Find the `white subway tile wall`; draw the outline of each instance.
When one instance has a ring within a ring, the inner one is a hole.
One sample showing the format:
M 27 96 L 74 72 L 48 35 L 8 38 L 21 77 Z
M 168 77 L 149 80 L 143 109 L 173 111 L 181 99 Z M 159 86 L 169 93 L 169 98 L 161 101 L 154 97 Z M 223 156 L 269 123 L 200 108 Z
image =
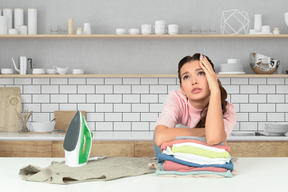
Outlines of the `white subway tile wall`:
M 92 78 L 0 78 L 0 87 L 20 87 L 21 91 L 22 109 L 35 112 L 31 120 L 42 120 L 44 121 L 53 119 L 55 110 L 85 110 L 87 114 L 87 120 L 89 125 L 92 129 L 100 132 L 104 131 L 112 134 L 122 132 L 130 132 L 141 135 L 145 131 L 154 131 L 156 121 L 162 110 L 163 105 L 169 92 L 173 90 L 179 89 L 179 81 L 176 77 L 166 78 L 142 77 Z M 221 83 L 228 93 L 227 100 L 233 103 L 238 116 L 237 122 L 234 131 L 245 131 L 249 130 L 254 131 L 263 130 L 266 122 L 288 122 L 288 78 L 225 78 L 220 78 Z

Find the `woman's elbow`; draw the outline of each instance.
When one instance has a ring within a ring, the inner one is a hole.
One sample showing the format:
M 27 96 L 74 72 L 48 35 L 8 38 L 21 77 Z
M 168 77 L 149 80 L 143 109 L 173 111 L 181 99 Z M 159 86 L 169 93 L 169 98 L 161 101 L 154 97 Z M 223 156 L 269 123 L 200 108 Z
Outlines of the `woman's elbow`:
M 165 136 L 164 136 L 163 132 L 166 127 L 162 126 L 156 126 L 155 131 L 154 139 L 155 145 L 158 145 L 156 146 L 160 147 L 164 141 Z
M 223 135 L 216 137 L 215 136 L 209 137 L 206 136 L 206 141 L 208 145 L 216 145 L 218 144 L 226 141 L 226 132 L 225 135 Z

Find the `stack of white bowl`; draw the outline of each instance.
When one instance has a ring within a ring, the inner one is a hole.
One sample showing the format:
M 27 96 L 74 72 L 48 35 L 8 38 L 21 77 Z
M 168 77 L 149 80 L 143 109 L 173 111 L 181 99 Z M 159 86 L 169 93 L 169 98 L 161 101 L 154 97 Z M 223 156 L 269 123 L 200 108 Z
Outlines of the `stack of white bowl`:
M 221 64 L 220 67 L 220 72 L 217 74 L 245 74 L 243 64 L 240 63 L 240 59 L 227 59 L 227 63 Z

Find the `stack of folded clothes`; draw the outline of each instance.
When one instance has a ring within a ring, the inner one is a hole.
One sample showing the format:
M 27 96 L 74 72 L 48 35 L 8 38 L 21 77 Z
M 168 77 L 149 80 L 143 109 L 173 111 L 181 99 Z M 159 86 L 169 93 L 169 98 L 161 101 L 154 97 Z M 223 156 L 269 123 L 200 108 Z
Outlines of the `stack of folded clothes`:
M 173 141 L 166 143 L 162 143 L 161 148 L 162 154 L 159 154 L 158 157 L 159 166 L 156 172 L 158 176 L 174 176 L 202 177 L 232 177 L 233 164 L 229 153 L 230 147 L 222 143 L 212 146 L 207 144 L 205 137 L 192 137 L 192 139 L 177 139 Z

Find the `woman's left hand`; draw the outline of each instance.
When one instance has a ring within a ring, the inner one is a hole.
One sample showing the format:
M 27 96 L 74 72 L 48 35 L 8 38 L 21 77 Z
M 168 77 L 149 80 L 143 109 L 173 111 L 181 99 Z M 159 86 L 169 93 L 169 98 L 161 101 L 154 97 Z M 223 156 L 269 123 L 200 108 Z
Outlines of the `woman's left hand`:
M 204 71 L 205 72 L 209 87 L 210 91 L 219 91 L 219 87 L 217 74 L 214 71 L 211 64 L 210 63 L 206 57 L 201 54 L 200 57 L 200 65 Z

